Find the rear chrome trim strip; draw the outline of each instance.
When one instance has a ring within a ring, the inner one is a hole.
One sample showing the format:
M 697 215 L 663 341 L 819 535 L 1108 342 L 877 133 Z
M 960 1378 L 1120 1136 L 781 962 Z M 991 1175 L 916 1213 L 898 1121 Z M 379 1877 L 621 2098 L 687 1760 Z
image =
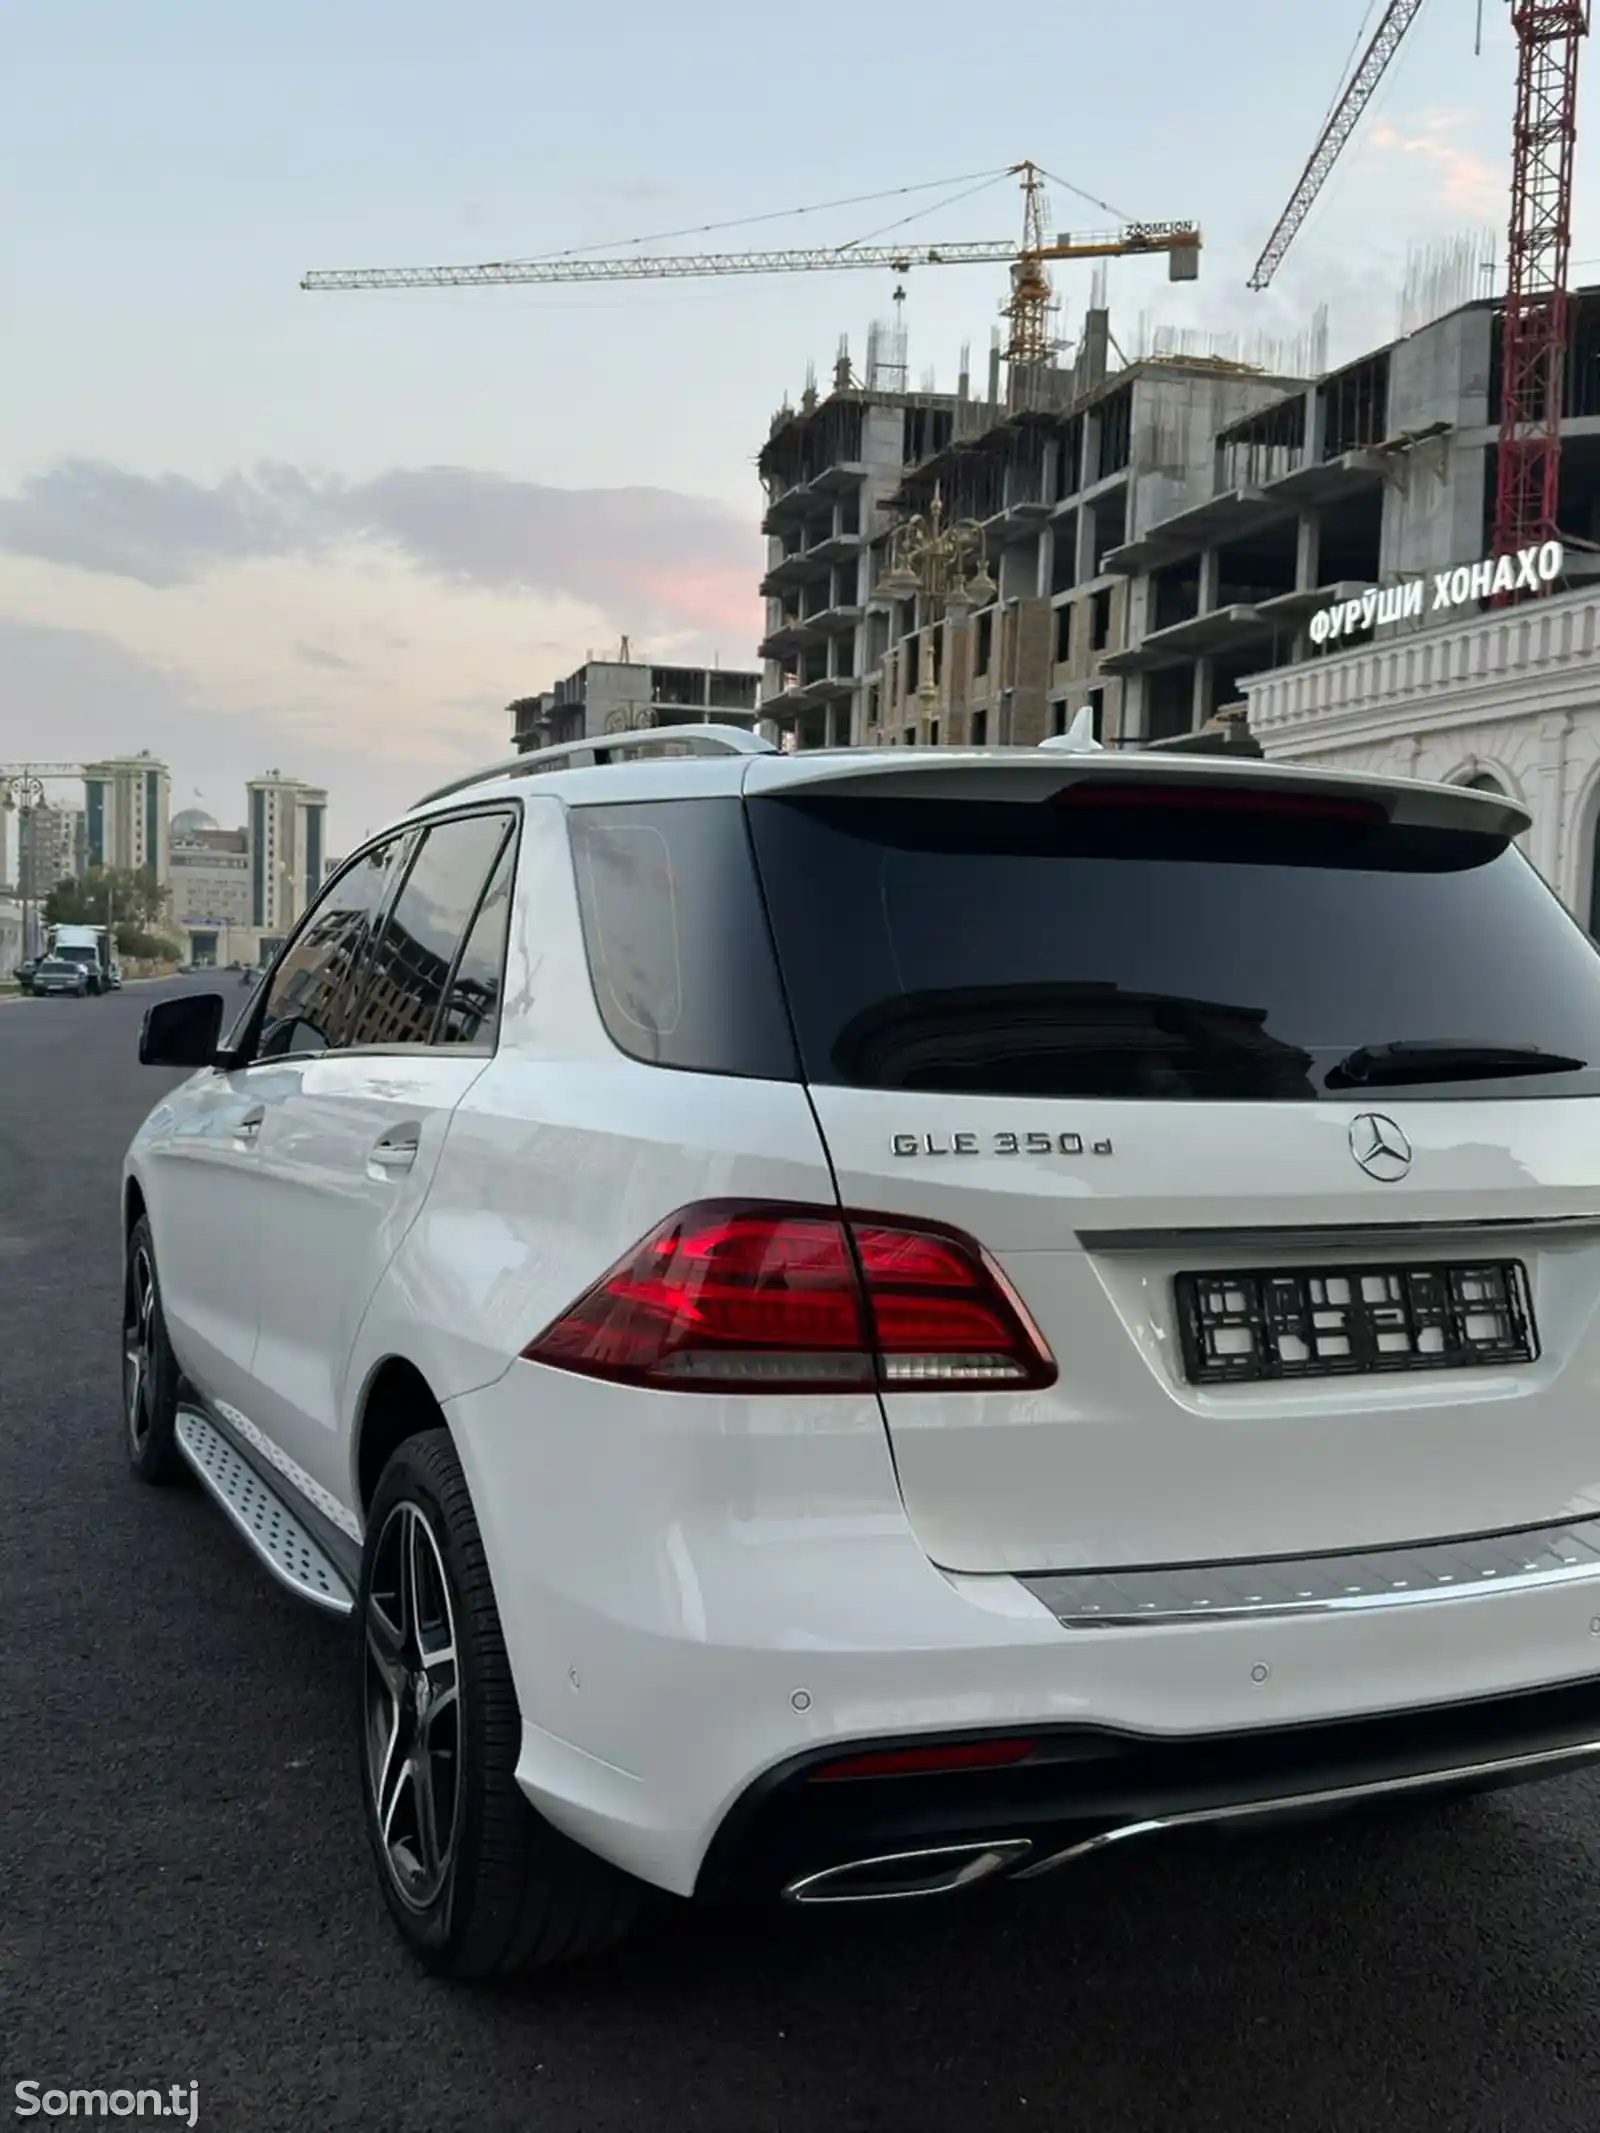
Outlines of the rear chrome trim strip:
M 1411 1222 L 1262 1226 L 1235 1228 L 1088 1230 L 1078 1232 L 1077 1241 L 1084 1251 L 1102 1253 L 1169 1251 L 1237 1251 L 1264 1245 L 1296 1251 L 1348 1244 L 1357 1247 L 1388 1237 L 1404 1243 L 1422 1237 L 1440 1240 L 1458 1236 L 1555 1234 L 1600 1228 L 1600 1211 L 1567 1215 L 1470 1219 L 1443 1218 Z
M 1600 1579 L 1600 1517 L 1512 1533 L 1296 1559 L 1023 1575 L 1016 1580 L 1070 1630 L 1101 1629 L 1353 1611 L 1456 1600 Z
M 1500 1776 L 1533 1775 L 1545 1770 L 1553 1775 L 1578 1762 L 1600 1760 L 1600 1738 L 1564 1746 L 1405 1776 L 1240 1804 L 1185 1811 L 1126 1824 L 1094 1835 L 1017 1871 L 1010 1878 L 1028 1880 L 1132 1838 L 1183 1828 L 1288 1817 L 1300 1809 L 1356 1803 L 1364 1799 L 1428 1791 Z

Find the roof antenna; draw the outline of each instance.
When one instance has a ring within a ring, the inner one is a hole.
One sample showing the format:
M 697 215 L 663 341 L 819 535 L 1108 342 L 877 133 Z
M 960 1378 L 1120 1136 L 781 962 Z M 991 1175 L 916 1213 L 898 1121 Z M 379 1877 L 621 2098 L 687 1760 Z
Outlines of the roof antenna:
M 1038 744 L 1041 749 L 1064 753 L 1103 752 L 1103 746 L 1094 735 L 1094 706 L 1086 703 L 1077 713 L 1068 729 L 1061 735 L 1048 737 Z

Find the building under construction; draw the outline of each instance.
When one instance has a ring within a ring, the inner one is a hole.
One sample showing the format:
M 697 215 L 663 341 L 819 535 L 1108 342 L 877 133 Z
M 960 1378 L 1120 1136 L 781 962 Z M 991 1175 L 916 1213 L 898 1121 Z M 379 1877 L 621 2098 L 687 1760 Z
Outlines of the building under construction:
M 1100 305 L 1088 313 L 1073 366 L 1012 366 L 1004 382 L 998 348 L 977 395 L 965 363 L 955 393 L 906 391 L 904 346 L 896 332 L 875 334 L 863 380 L 842 353 L 830 392 L 779 412 L 758 463 L 767 494 L 763 714 L 794 746 L 1032 742 L 1058 731 L 1087 703 L 1108 739 L 1126 736 L 1123 678 L 1108 662 L 1129 643 L 1129 587 L 1111 561 L 1137 532 L 1207 499 L 1216 433 L 1284 399 L 1295 379 L 1204 352 L 1155 354 L 1113 366 L 1109 313 Z M 953 585 L 938 576 L 954 540 L 981 566 Z
M 755 671 L 669 665 L 636 659 L 626 638 L 615 658 L 587 660 L 583 666 L 540 694 L 516 700 L 507 708 L 513 722 L 514 747 L 524 753 L 549 745 L 639 729 L 699 724 L 708 721 L 753 727 L 761 678 Z
M 976 397 L 965 373 L 953 395 L 899 390 L 904 364 L 873 359 L 859 384 L 842 358 L 832 391 L 779 413 L 760 458 L 769 546 L 762 716 L 802 745 L 1031 742 L 1061 729 L 1087 703 L 1106 742 L 1136 745 L 1186 735 L 1244 696 L 1247 678 L 1326 655 L 1312 620 L 1336 603 L 1477 563 L 1491 549 L 1499 424 L 1499 305 L 1468 301 L 1361 359 L 1314 376 L 1181 349 L 1114 364 L 1109 318 L 1089 312 L 1074 367 L 1032 373 L 1025 394 L 1002 390 L 998 362 Z M 1585 583 L 1600 564 L 1585 544 L 1600 543 L 1600 289 L 1573 297 L 1559 519 L 1565 539 L 1564 583 Z M 961 523 L 980 531 L 984 572 L 952 591 L 899 573 Z
M 1125 641 L 1105 662 L 1124 682 L 1127 731 L 1151 741 L 1187 731 L 1242 695 L 1245 678 L 1327 653 L 1312 631 L 1315 617 L 1352 598 L 1419 585 L 1431 592 L 1435 575 L 1474 565 L 1493 553 L 1500 412 L 1500 307 L 1489 300 L 1465 304 L 1368 356 L 1289 391 L 1216 432 L 1206 493 L 1185 509 L 1141 521 L 1105 562 L 1126 584 L 1129 621 Z M 1586 546 L 1600 540 L 1600 291 L 1584 291 L 1573 299 L 1558 520 L 1566 542 L 1562 576 L 1569 584 L 1589 579 L 1600 561 Z M 1432 626 L 1438 614 L 1429 597 L 1389 635 Z

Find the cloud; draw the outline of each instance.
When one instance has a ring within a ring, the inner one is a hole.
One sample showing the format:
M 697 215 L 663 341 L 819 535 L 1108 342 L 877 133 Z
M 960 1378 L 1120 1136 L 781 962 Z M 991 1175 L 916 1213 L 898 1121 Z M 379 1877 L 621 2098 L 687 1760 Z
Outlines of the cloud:
M 365 723 L 327 726 L 306 706 L 277 699 L 264 689 L 253 701 L 219 690 L 188 666 L 149 659 L 95 630 L 50 626 L 0 615 L 0 758 L 23 755 L 39 732 L 52 736 L 49 747 L 36 751 L 70 761 L 89 761 L 143 747 L 172 767 L 175 796 L 199 788 L 220 820 L 243 821 L 245 780 L 274 765 L 330 789 L 335 840 L 345 846 L 408 807 L 427 784 L 507 752 L 502 703 L 491 693 L 452 706 L 448 724 L 425 736 L 403 723 L 385 748 Z
M 659 489 L 566 490 L 460 467 L 393 469 L 359 484 L 278 464 L 232 473 L 210 486 L 179 474 L 149 476 L 101 461 L 69 460 L 33 478 L 0 504 L 0 551 L 161 589 L 192 585 L 229 566 L 271 559 L 316 560 L 356 542 L 380 549 L 443 584 L 513 596 L 544 594 L 577 600 L 637 635 L 686 632 L 727 642 L 755 638 L 760 551 L 755 524 L 717 503 Z
M 456 467 L 395 468 L 363 481 L 271 463 L 209 482 L 81 458 L 52 465 L 0 500 L 0 760 L 36 752 L 46 732 L 53 757 L 80 762 L 145 747 L 173 767 L 176 790 L 203 789 L 220 818 L 237 819 L 244 781 L 272 763 L 330 789 L 332 838 L 342 848 L 408 805 L 421 789 L 507 752 L 506 704 L 548 685 L 628 634 L 642 656 L 673 663 L 751 664 L 760 624 L 761 545 L 754 524 L 717 503 L 654 488 L 570 491 Z
M 1366 136 L 1367 153 L 1375 158 L 1401 156 L 1433 174 L 1432 202 L 1457 213 L 1498 222 L 1505 212 L 1508 180 L 1504 169 L 1453 138 L 1468 121 L 1467 113 L 1433 112 L 1403 126 L 1389 120 L 1375 123 Z
M 347 672 L 354 671 L 352 662 L 325 648 L 314 645 L 301 644 L 296 647 L 297 656 L 308 665 L 329 672 Z

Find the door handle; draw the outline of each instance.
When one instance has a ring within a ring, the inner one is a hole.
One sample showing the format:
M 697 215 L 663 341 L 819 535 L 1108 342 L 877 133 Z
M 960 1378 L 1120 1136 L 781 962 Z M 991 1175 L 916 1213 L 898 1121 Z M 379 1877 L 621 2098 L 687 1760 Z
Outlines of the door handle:
M 240 1117 L 233 1128 L 236 1138 L 247 1141 L 253 1141 L 259 1133 L 265 1117 L 265 1106 L 257 1106 Z
M 409 1170 L 416 1163 L 420 1142 L 420 1127 L 408 1126 L 395 1129 L 381 1137 L 370 1150 L 369 1165 L 379 1175 L 397 1175 Z

